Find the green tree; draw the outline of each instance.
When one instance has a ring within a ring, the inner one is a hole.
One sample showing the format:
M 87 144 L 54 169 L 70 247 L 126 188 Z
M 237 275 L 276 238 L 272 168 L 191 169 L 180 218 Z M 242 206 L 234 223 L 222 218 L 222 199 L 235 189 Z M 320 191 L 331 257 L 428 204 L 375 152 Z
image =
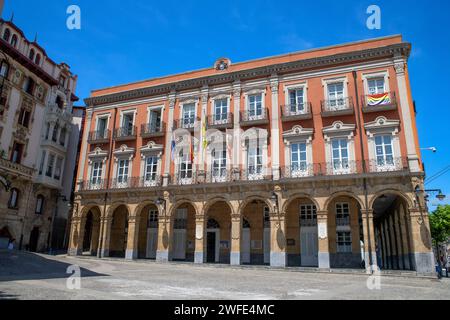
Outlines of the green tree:
M 431 231 L 431 235 L 433 240 L 433 243 L 436 247 L 438 253 L 439 251 L 438 249 L 440 244 L 447 242 L 450 237 L 450 205 L 446 205 L 444 206 L 440 206 L 431 214 L 429 218 Z M 438 263 L 440 264 L 440 259 Z

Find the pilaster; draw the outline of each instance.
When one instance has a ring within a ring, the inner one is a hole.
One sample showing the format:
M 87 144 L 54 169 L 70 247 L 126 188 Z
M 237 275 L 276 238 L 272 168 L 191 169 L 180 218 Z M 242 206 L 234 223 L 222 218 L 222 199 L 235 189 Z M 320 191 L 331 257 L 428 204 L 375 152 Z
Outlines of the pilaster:
M 320 269 L 330 269 L 330 256 L 329 249 L 328 226 L 328 211 L 317 211 L 318 234 L 318 265 Z

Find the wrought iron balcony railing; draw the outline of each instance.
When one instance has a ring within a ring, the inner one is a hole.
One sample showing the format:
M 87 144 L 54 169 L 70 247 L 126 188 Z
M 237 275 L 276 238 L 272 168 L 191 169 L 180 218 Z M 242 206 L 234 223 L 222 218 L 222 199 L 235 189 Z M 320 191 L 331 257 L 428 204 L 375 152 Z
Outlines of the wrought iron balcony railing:
M 403 157 L 399 157 L 393 158 L 386 157 L 384 158 L 380 158 L 376 160 L 373 160 L 367 161 L 368 171 L 369 172 L 373 173 L 378 172 L 390 172 L 408 170 L 409 167 L 407 159 Z
M 121 127 L 114 130 L 114 138 L 116 141 L 120 141 L 131 140 L 136 139 L 136 127 L 134 126 L 130 127 Z
M 273 177 L 271 168 L 269 168 L 262 166 L 248 166 L 247 168 L 241 169 L 240 180 L 245 181 L 249 181 L 268 180 L 272 180 L 272 176 Z
M 188 171 L 176 172 L 172 177 L 171 181 L 170 182 L 171 185 L 188 185 L 197 184 L 198 182 L 197 178 L 198 176 L 196 171 L 190 170 Z
M 208 129 L 212 128 L 217 129 L 231 129 L 233 126 L 233 113 L 225 113 L 221 114 L 217 114 L 208 116 L 207 125 Z
M 378 94 L 368 95 L 364 95 L 361 97 L 362 107 L 362 112 L 367 113 L 384 111 L 397 110 L 397 103 L 396 94 L 393 90 L 393 92 L 389 92 Z
M 89 132 L 88 137 L 88 142 L 89 144 L 93 144 L 108 143 L 110 138 L 110 130 L 106 130 L 102 131 L 95 131 Z
M 251 110 L 241 111 L 240 114 L 240 124 L 243 126 L 253 125 L 264 124 L 268 124 L 269 122 L 269 116 L 268 109 L 266 108 L 262 108 L 258 110 Z
M 300 104 L 293 104 L 281 106 L 282 118 L 283 121 L 290 121 L 306 119 L 311 119 L 312 117 L 312 112 L 311 114 L 312 107 L 311 103 L 307 102 Z
M 141 132 L 140 134 L 142 138 L 148 138 L 162 136 L 165 134 L 165 130 L 166 126 L 164 122 L 163 123 L 155 125 L 155 124 L 148 123 L 144 124 L 141 125 Z
M 350 96 L 345 98 L 341 98 L 329 100 L 323 100 L 321 104 L 322 108 L 322 117 L 328 117 L 340 115 L 346 115 L 353 114 L 354 110 L 353 100 Z
M 302 164 L 298 165 L 281 167 L 281 178 L 291 179 L 294 178 L 298 178 L 311 177 L 317 175 L 319 175 L 321 171 L 321 168 L 319 164 Z
M 186 129 L 192 131 L 195 129 L 196 123 L 200 122 L 202 120 L 198 117 L 187 117 L 189 118 L 185 118 L 179 119 L 174 121 L 173 128 L 173 130 L 180 129 Z
M 78 190 L 81 191 L 111 190 L 116 189 L 141 188 L 145 188 L 160 187 L 162 184 L 162 177 L 159 175 L 155 175 L 149 178 L 143 177 L 127 177 L 112 179 L 94 179 L 83 181 L 78 181 Z
M 206 171 L 205 182 L 208 183 L 222 183 L 229 182 L 233 181 L 233 178 L 232 171 L 225 168 L 214 168 L 210 171 Z

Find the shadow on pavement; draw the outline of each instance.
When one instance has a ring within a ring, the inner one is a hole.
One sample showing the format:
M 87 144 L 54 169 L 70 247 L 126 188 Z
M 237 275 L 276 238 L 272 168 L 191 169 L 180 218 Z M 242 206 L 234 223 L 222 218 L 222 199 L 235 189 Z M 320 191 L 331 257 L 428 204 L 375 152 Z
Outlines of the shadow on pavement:
M 0 250 L 0 282 L 6 281 L 27 280 L 36 280 L 49 279 L 68 278 L 74 273 L 72 272 L 67 273 L 68 269 L 71 264 L 53 260 L 37 254 L 25 252 Z M 84 268 L 81 268 L 81 277 L 92 277 L 107 276 L 107 275 L 94 272 Z M 0 300 L 2 297 L 0 294 Z
M 7 294 L 1 291 L 0 292 L 0 300 L 18 300 L 18 296 L 17 295 L 13 295 Z

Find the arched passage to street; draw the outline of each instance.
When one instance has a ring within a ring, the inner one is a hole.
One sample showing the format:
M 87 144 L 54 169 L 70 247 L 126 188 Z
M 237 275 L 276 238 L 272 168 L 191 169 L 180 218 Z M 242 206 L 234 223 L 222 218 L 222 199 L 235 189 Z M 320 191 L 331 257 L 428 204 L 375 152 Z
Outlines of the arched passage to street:
M 82 247 L 82 255 L 90 255 L 94 256 L 97 255 L 99 244 L 100 222 L 101 213 L 98 207 L 92 207 L 87 213 L 85 219 L 84 229 L 84 233 Z
M 126 247 L 127 249 L 128 231 L 128 221 L 129 213 L 127 207 L 124 205 L 119 205 L 114 211 L 112 217 L 111 229 L 110 234 L 110 240 L 109 253 L 110 257 L 125 257 Z
M 195 222 L 196 210 L 192 204 L 187 202 L 181 204 L 176 207 L 173 213 L 173 231 L 171 251 L 171 259 L 177 261 L 185 261 L 194 262 L 195 244 Z
M 270 264 L 270 243 L 271 239 L 270 226 L 270 211 L 267 203 L 261 200 L 255 199 L 246 204 L 242 211 L 242 217 L 243 219 L 241 237 L 241 264 L 263 265 Z
M 409 221 L 409 217 L 408 204 L 405 198 L 395 193 L 388 192 L 377 197 L 373 203 L 372 210 L 373 208 L 375 235 L 375 242 L 377 261 L 378 266 L 382 269 L 401 270 L 414 270 L 413 256 L 411 256 L 412 249 L 411 238 L 411 227 Z
M 230 263 L 231 241 L 231 207 L 224 201 L 217 201 L 207 209 L 206 216 L 207 221 L 206 224 L 206 261 L 209 263 L 221 263 L 228 264 Z
M 364 238 L 362 221 L 361 206 L 357 200 L 353 197 L 348 195 L 340 195 L 330 199 L 327 207 L 328 213 L 328 233 L 330 257 L 330 268 L 359 268 L 363 267 L 364 255 Z
M 306 197 L 298 197 L 289 202 L 286 208 L 286 230 L 288 265 L 289 266 L 318 267 L 318 238 L 317 215 L 317 208 L 313 201 Z
M 142 209 L 139 215 L 140 223 L 139 221 L 138 242 L 138 258 L 145 259 L 156 259 L 156 255 L 158 243 L 158 227 L 159 215 L 158 208 L 153 204 L 149 204 Z

